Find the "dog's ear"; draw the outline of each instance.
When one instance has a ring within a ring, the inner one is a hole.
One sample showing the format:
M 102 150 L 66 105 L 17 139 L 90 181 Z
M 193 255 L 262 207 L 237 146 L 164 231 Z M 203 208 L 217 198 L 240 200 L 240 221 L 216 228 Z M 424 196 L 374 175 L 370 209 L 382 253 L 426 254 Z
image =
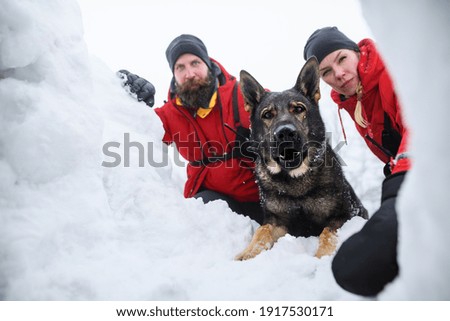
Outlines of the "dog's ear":
M 320 87 L 319 64 L 315 56 L 309 58 L 301 70 L 298 77 L 294 88 L 305 96 L 318 103 L 320 96 Z
M 264 88 L 258 83 L 254 77 L 244 70 L 241 70 L 240 75 L 240 87 L 245 103 L 245 110 L 250 113 L 260 102 L 265 92 Z

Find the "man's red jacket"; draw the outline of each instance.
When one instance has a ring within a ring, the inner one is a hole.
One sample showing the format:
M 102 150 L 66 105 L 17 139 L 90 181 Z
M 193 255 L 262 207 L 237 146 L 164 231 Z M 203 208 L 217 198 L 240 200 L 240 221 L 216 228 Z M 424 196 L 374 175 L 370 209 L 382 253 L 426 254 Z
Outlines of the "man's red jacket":
M 257 202 L 259 198 L 259 193 L 253 169 L 254 163 L 242 159 L 232 158 L 205 165 L 193 164 L 208 158 L 221 156 L 225 153 L 231 153 L 237 135 L 223 124 L 226 124 L 236 129 L 233 111 L 233 90 L 237 80 L 232 76 L 216 61 L 212 59 L 215 68 L 220 68 L 221 73 L 218 77 L 219 83 L 216 102 L 210 113 L 204 118 L 195 116 L 186 108 L 177 104 L 176 97 L 169 91 L 168 101 L 161 107 L 154 110 L 162 121 L 165 132 L 163 141 L 168 144 L 175 143 L 178 151 L 186 160 L 190 162 L 187 166 L 187 179 L 184 191 L 184 197 L 192 197 L 202 188 L 222 193 L 242 202 Z M 250 126 L 249 114 L 244 110 L 244 101 L 238 85 L 238 105 L 240 125 L 246 128 Z

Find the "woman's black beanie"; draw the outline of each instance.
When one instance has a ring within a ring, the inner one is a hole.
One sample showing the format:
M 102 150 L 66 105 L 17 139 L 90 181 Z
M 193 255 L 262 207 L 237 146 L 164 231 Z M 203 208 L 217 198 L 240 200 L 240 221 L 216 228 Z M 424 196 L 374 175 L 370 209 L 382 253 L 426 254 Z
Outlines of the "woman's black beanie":
M 169 45 L 166 51 L 166 58 L 173 73 L 174 69 L 174 66 L 178 58 L 182 55 L 186 53 L 190 53 L 195 55 L 202 59 L 205 62 L 209 69 L 211 69 L 211 61 L 208 54 L 207 49 L 203 42 L 198 38 L 192 35 L 186 34 L 182 34 L 174 39 Z
M 309 38 L 305 46 L 303 55 L 305 60 L 308 60 L 311 56 L 315 56 L 319 63 L 329 54 L 337 50 L 342 49 L 348 49 L 360 52 L 358 45 L 337 29 L 337 27 L 325 27 L 315 31 Z

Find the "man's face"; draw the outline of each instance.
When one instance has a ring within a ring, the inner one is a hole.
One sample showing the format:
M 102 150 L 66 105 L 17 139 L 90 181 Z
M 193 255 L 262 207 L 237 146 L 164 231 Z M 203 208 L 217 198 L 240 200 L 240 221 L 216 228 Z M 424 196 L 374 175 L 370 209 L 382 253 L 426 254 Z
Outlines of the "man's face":
M 198 108 L 201 107 L 208 107 L 212 93 L 213 93 L 215 84 L 214 79 L 205 62 L 197 56 L 188 53 L 180 56 L 174 66 L 174 75 L 176 83 L 176 93 L 186 107 Z
M 208 67 L 204 61 L 197 56 L 189 53 L 187 53 L 180 56 L 177 60 L 174 66 L 174 75 L 177 85 L 182 87 L 186 84 L 189 88 L 183 88 L 186 89 L 196 89 L 203 83 L 208 79 Z

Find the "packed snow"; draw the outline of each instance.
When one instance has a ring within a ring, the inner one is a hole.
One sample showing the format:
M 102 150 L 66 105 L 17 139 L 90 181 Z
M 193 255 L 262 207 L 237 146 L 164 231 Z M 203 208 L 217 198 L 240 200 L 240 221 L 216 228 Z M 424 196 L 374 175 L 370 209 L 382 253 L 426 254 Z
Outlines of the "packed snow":
M 450 154 L 444 134 L 449 113 L 444 95 L 448 91 L 449 43 L 446 34 L 449 29 L 449 1 L 398 1 L 370 1 L 363 4 L 364 17 L 357 1 L 290 1 L 275 7 L 268 1 L 246 2 L 234 0 L 219 4 L 207 1 L 107 1 L 65 0 L 31 1 L 0 0 L 0 300 L 365 300 L 341 289 L 334 280 L 330 267 L 332 257 L 314 258 L 318 239 L 285 236 L 270 250 L 249 261 L 239 262 L 232 260 L 248 243 L 257 224 L 246 217 L 235 214 L 221 200 L 204 205 L 200 200 L 183 198 L 184 162 L 174 149 L 161 143 L 163 130 L 159 119 L 151 108 L 134 100 L 122 87 L 115 71 L 125 68 L 150 80 L 156 87 L 156 107 L 165 99 L 171 75 L 164 54 L 169 41 L 181 33 L 194 33 L 205 42 L 210 54 L 235 75 L 245 68 L 269 89 L 282 90 L 292 86 L 303 63 L 302 50 L 307 37 L 317 28 L 335 24 L 355 41 L 371 36 L 379 42 L 395 75 L 413 132 L 412 145 L 415 167 L 405 185 L 399 206 L 401 277 L 379 295 L 378 299 L 450 300 L 450 259 L 444 249 L 450 220 L 444 195 L 450 176 L 444 159 Z M 343 114 L 348 145 L 344 145 L 336 108 L 329 98 L 330 87 L 322 85 L 321 109 L 333 146 L 344 161 L 346 176 L 371 215 L 379 205 L 383 165 L 368 151 L 350 119 Z M 339 230 L 339 244 L 361 228 L 365 221 L 357 216 Z M 209 20 L 195 18 L 199 14 L 216 16 L 218 27 L 205 25 Z M 113 151 L 120 160 L 118 166 L 109 166 L 115 159 L 107 151 Z

